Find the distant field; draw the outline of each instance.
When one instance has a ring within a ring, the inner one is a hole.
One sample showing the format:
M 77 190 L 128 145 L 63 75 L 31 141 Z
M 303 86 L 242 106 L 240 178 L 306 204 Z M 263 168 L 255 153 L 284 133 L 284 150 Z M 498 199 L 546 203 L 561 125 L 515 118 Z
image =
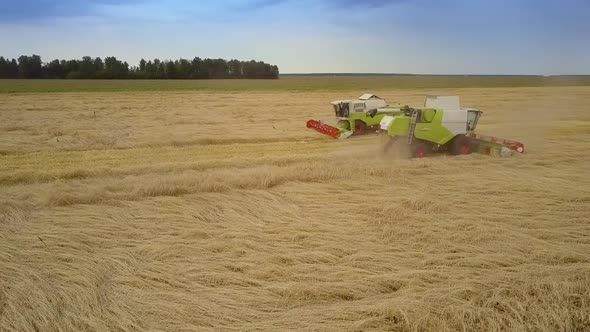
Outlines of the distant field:
M 148 91 L 181 91 L 185 90 L 216 91 L 317 91 L 369 90 L 433 88 L 456 88 L 519 87 L 568 86 L 590 86 L 590 76 L 567 77 L 513 76 L 333 76 L 288 76 L 275 80 L 0 80 L 0 93 L 47 92 L 103 92 Z
M 590 87 L 448 88 L 447 84 L 483 84 L 509 86 L 526 82 L 511 79 L 435 78 L 292 78 L 270 81 L 2 81 L 3 91 L 134 91 L 130 92 L 0 93 L 0 332 L 41 331 L 444 331 L 590 331 L 590 111 Z M 382 153 L 383 138 L 375 135 L 336 141 L 305 128 L 307 118 L 335 121 L 329 101 L 369 91 L 389 100 L 419 105 L 426 93 L 459 94 L 464 104 L 484 110 L 477 131 L 526 142 L 527 152 L 509 159 L 478 154 L 454 157 L 442 155 L 416 160 L 400 160 Z M 207 91 L 140 91 L 202 89 Z M 427 85 L 432 88 L 399 89 Z

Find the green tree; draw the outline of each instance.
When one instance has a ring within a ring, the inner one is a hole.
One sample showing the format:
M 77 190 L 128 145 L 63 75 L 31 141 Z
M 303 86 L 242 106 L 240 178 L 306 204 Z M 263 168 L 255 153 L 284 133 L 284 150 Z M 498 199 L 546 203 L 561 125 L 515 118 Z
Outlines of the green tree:
M 70 60 L 66 61 L 64 59 L 61 63 L 64 68 L 64 72 L 65 76 L 67 76 L 72 72 L 78 72 L 79 70 L 79 61 L 77 60 Z
M 94 64 L 95 70 L 97 73 L 103 71 L 104 69 L 104 64 L 103 60 L 99 57 L 96 57 L 94 60 Z
M 165 62 L 163 62 L 156 58 L 155 60 L 154 58 L 155 77 L 157 79 L 159 79 L 166 78 L 165 73 L 166 73 L 165 66 Z
M 240 61 L 233 59 L 228 62 L 228 70 L 229 70 L 228 74 L 230 78 L 232 78 L 237 79 L 242 78 L 242 64 Z
M 12 78 L 17 78 L 18 76 L 18 65 L 17 60 L 13 58 L 10 63 L 9 66 L 9 77 Z
M 271 69 L 272 76 L 270 77 L 273 79 L 277 79 L 279 78 L 279 74 L 280 74 L 278 66 L 274 65 L 273 65 Z
M 0 78 L 9 78 L 9 61 L 6 61 L 8 60 L 1 56 L 0 57 Z
M 194 79 L 201 79 L 205 78 L 206 75 L 203 70 L 203 61 L 200 57 L 195 57 L 191 62 L 191 78 Z
M 229 69 L 227 61 L 224 59 L 219 59 L 214 59 L 212 63 L 213 63 L 213 67 L 214 69 L 211 78 L 218 79 L 224 79 L 229 77 Z
M 165 62 L 165 68 L 166 78 L 170 79 L 174 79 L 177 78 L 177 72 L 175 62 L 170 60 L 170 61 Z
M 24 55 L 11 61 L 4 57 L 0 57 L 0 78 L 83 78 L 92 79 L 96 78 L 117 79 L 221 79 L 229 78 L 268 79 L 275 79 L 279 77 L 279 68 L 275 65 L 268 64 L 264 62 L 252 60 L 246 62 L 233 59 L 229 61 L 220 58 L 214 59 L 207 58 L 203 59 L 196 57 L 191 60 L 183 59 L 161 61 L 157 59 L 147 61 L 142 58 L 137 66 L 131 66 L 126 62 L 121 61 L 114 57 L 108 57 L 103 60 L 99 57 L 94 58 L 86 56 L 79 60 L 56 60 L 43 64 L 39 55 L 28 56 Z
M 139 66 L 139 70 L 142 71 L 146 71 L 146 64 L 147 64 L 145 60 L 142 58 L 140 61 Z
M 256 78 L 257 74 L 257 63 L 253 60 L 246 62 L 243 63 L 243 77 L 247 79 L 252 79 Z
M 191 63 L 187 60 L 185 59 L 181 59 L 174 63 L 175 64 L 177 68 L 177 78 L 184 79 L 188 79 L 191 77 L 192 69 Z
M 129 66 L 127 62 L 122 62 L 116 59 L 116 57 L 106 57 L 104 61 L 105 67 L 105 73 L 104 78 L 109 79 L 124 79 L 128 77 L 129 71 Z
M 151 79 L 155 79 L 156 71 L 157 66 L 154 65 L 151 60 L 147 62 L 145 68 L 146 74 L 146 78 Z
M 36 55 L 29 56 L 21 55 L 18 60 L 18 76 L 21 78 L 42 78 L 42 62 L 40 56 Z
M 65 73 L 63 65 L 60 61 L 56 59 L 48 63 L 45 68 L 45 76 L 48 78 L 54 79 L 59 78 L 65 78 Z
M 79 78 L 94 78 L 96 73 L 96 69 L 95 67 L 94 60 L 89 56 L 84 56 L 80 62 L 79 65 Z

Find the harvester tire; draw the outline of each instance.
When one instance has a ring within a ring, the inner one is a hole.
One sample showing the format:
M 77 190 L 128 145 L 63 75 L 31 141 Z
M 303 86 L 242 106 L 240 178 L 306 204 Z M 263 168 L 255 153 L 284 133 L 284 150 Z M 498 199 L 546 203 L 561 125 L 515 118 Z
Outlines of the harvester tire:
M 470 138 L 465 136 L 465 135 L 460 134 L 462 135 L 457 135 L 450 143 L 450 153 L 453 155 L 464 155 L 471 154 L 472 150 L 471 149 L 471 145 Z
M 357 120 L 356 122 L 355 120 L 354 135 L 361 135 L 365 133 L 366 131 L 366 125 L 364 122 Z
M 412 153 L 411 157 L 414 158 L 422 158 L 427 157 L 428 153 L 428 146 L 425 144 L 420 143 L 412 146 L 411 153 Z
M 344 130 L 350 130 L 350 122 L 346 120 L 341 120 L 337 122 L 337 127 Z

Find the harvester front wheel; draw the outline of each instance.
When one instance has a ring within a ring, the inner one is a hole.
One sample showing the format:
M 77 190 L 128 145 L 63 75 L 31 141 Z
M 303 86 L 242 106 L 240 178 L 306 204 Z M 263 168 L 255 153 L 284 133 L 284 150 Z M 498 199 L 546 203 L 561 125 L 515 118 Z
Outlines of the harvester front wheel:
M 365 133 L 366 131 L 366 125 L 364 122 L 357 120 L 356 122 L 355 120 L 354 134 L 357 135 L 361 135 Z
M 469 138 L 464 135 L 457 135 L 450 143 L 450 151 L 452 155 L 464 155 L 471 154 L 471 145 L 470 138 Z
M 412 158 L 423 158 L 427 156 L 428 154 L 428 147 L 424 144 L 415 144 L 417 145 L 413 146 L 411 151 L 412 153 Z
M 347 131 L 350 130 L 350 122 L 346 120 L 340 120 L 339 122 L 338 120 L 337 127 L 339 128 Z

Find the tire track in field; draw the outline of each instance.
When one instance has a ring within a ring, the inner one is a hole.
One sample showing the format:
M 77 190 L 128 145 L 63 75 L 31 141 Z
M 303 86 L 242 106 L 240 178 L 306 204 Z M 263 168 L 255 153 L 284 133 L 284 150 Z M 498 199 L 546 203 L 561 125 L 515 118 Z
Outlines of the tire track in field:
M 241 168 L 264 164 L 273 165 L 285 165 L 316 158 L 334 149 L 336 141 L 323 141 L 314 142 L 291 142 L 252 144 L 210 145 L 203 146 L 197 145 L 174 147 L 169 146 L 120 150 L 107 150 L 40 152 L 5 156 L 0 159 L 0 184 L 7 185 L 52 181 L 62 179 L 71 179 L 106 176 L 137 174 L 149 172 L 170 172 L 186 170 L 204 170 L 214 168 L 223 168 L 234 167 Z

